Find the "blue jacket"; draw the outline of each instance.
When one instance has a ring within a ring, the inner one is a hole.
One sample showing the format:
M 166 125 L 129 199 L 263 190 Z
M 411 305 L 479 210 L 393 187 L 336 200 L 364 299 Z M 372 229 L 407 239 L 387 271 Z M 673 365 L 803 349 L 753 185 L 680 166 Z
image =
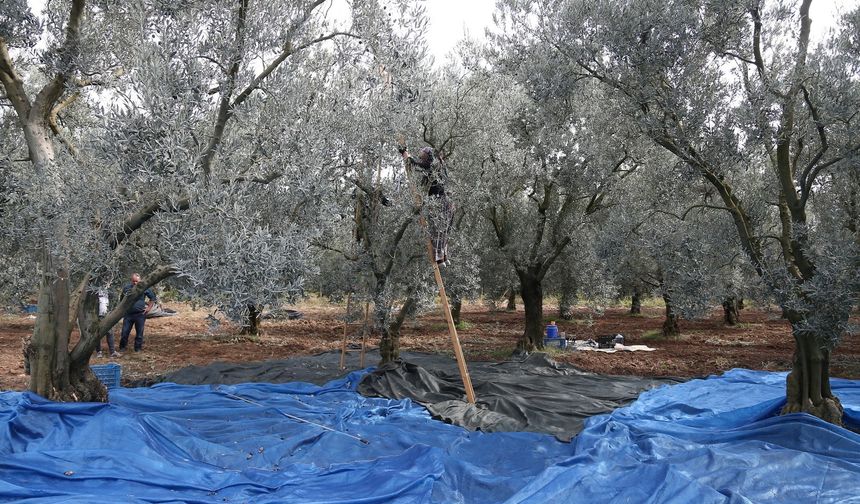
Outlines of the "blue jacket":
M 146 304 L 145 297 L 150 299 L 151 301 L 156 302 L 157 298 L 151 289 L 146 289 L 142 295 L 137 298 L 127 312 L 127 314 L 140 314 L 144 312 L 146 308 Z M 135 286 L 131 283 L 127 283 L 122 290 L 122 299 L 128 296 L 131 291 Z

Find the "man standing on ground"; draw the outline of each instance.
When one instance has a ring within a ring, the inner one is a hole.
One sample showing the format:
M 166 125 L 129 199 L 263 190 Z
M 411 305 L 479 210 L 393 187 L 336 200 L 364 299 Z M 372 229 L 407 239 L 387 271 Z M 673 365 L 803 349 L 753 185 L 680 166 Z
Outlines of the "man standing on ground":
M 142 351 L 144 339 L 144 328 L 146 315 L 150 310 L 157 299 L 151 289 L 146 289 L 143 294 L 136 298 L 124 317 L 120 341 L 120 351 L 125 351 L 127 347 L 128 339 L 133 324 L 135 329 L 134 352 Z M 140 275 L 134 272 L 131 277 L 131 283 L 125 285 L 122 290 L 122 299 L 129 295 L 132 290 L 140 281 Z M 144 297 L 148 298 L 151 301 L 147 304 Z
M 98 289 L 98 319 L 101 320 L 107 315 L 109 306 L 109 298 L 107 289 Z M 110 329 L 106 335 L 107 343 L 111 358 L 118 358 L 122 356 L 115 350 L 113 329 Z M 103 357 L 102 348 L 100 338 L 97 349 L 97 357 Z

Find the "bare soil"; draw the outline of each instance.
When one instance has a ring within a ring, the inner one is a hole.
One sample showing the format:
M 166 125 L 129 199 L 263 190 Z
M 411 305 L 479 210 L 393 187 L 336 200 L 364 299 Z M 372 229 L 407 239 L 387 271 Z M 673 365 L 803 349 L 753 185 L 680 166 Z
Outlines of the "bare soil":
M 576 310 L 574 320 L 557 320 L 558 328 L 570 338 L 585 339 L 619 333 L 625 336 L 625 344 L 644 344 L 658 349 L 653 352 L 617 352 L 612 354 L 548 349 L 553 358 L 593 372 L 628 375 L 696 377 L 720 373 L 735 367 L 775 371 L 790 369 L 793 342 L 788 324 L 780 318 L 778 311 L 748 309 L 741 312 L 741 325 L 730 327 L 723 325 L 721 309 L 715 309 L 707 318 L 681 322 L 682 335 L 678 339 L 664 340 L 658 337 L 663 315 L 662 307 L 644 307 L 641 315 L 631 316 L 624 307 L 608 309 L 602 317 L 591 316 L 585 308 Z M 166 307 L 179 311 L 175 317 L 151 319 L 146 322 L 144 352 L 128 353 L 118 359 L 92 358 L 93 365 L 115 361 L 122 365 L 123 384 L 157 376 L 192 364 L 206 365 L 216 361 L 242 362 L 284 358 L 339 349 L 343 338 L 344 307 L 315 300 L 296 307 L 305 314 L 301 320 L 264 320 L 260 336 L 242 336 L 237 327 L 225 322 L 213 327 L 207 317 L 211 312 L 179 303 L 165 303 Z M 468 304 L 463 307 L 463 327 L 458 331 L 467 360 L 503 360 L 512 352 L 523 329 L 522 309 L 512 312 L 490 311 L 481 304 Z M 34 317 L 15 313 L 0 314 L 0 390 L 25 390 L 28 382 L 22 363 L 22 341 L 32 333 Z M 454 355 L 442 313 L 433 312 L 405 325 L 401 340 L 402 349 Z M 832 357 L 831 370 L 834 377 L 860 379 L 860 338 L 847 336 Z M 362 322 L 349 325 L 348 338 L 351 343 L 360 342 Z M 377 338 L 368 337 L 369 346 L 376 346 Z M 119 329 L 114 329 L 118 346 Z

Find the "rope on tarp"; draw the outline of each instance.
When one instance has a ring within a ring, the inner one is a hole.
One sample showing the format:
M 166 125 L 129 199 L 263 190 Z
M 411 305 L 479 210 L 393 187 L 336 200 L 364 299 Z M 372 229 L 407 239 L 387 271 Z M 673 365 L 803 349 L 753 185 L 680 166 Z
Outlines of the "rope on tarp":
M 270 406 L 266 406 L 260 403 L 238 395 L 227 392 L 215 386 L 214 390 L 219 393 L 229 398 L 237 400 L 266 409 L 274 409 L 275 411 L 288 418 L 295 421 L 308 424 L 330 432 L 342 435 L 358 441 L 365 445 L 369 445 L 370 441 L 358 436 L 347 433 L 291 414 L 285 412 L 278 408 Z

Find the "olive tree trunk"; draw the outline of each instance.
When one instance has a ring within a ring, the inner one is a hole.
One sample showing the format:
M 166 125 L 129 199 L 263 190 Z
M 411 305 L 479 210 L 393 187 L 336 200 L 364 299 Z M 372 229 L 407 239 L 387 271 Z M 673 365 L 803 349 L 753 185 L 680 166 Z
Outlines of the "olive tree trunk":
M 463 302 L 461 296 L 454 296 L 452 302 L 451 306 L 451 310 L 452 318 L 456 326 L 460 326 L 461 322 L 461 318 L 462 308 Z
M 405 301 L 395 317 L 391 321 L 388 315 L 392 310 L 377 303 L 375 311 L 375 325 L 381 336 L 379 349 L 381 357 L 380 365 L 397 360 L 399 358 L 400 344 L 400 332 L 403 324 L 410 313 L 414 311 L 417 306 L 417 296 L 411 294 Z
M 572 308 L 576 300 L 576 287 L 569 287 L 565 284 L 562 288 L 558 303 L 558 315 L 560 319 L 567 320 L 571 320 L 573 317 L 573 312 Z
M 631 305 L 629 313 L 634 315 L 641 314 L 641 294 L 639 289 L 634 289 L 631 298 Z
M 262 307 L 252 303 L 248 303 L 247 307 L 248 309 L 248 316 L 246 321 L 241 330 L 241 334 L 250 335 L 259 335 L 261 318 L 262 313 L 261 311 Z
M 514 286 L 511 286 L 506 292 L 507 300 L 506 311 L 516 311 L 516 290 Z
M 71 360 L 69 350 L 69 342 L 71 331 L 70 315 L 71 311 L 70 281 L 68 271 L 58 258 L 44 248 L 41 254 L 42 275 L 40 281 L 37 317 L 32 338 L 24 352 L 30 369 L 29 390 L 47 399 L 58 401 L 72 401 L 105 402 L 107 398 L 107 390 L 89 369 L 88 360 Z
M 543 347 L 543 302 L 542 279 L 537 272 L 529 269 L 517 271 L 520 281 L 520 291 L 525 313 L 525 325 L 524 332 L 517 345 L 517 350 L 529 352 Z
M 667 292 L 662 295 L 665 305 L 665 319 L 662 328 L 662 337 L 673 338 L 680 335 L 680 329 L 678 323 L 678 316 L 672 303 L 671 295 Z
M 729 297 L 724 300 L 722 304 L 724 311 L 724 324 L 730 326 L 736 326 L 740 321 L 739 313 L 740 307 L 740 303 L 733 297 Z
M 783 414 L 802 412 L 809 413 L 826 421 L 838 425 L 843 425 L 842 420 L 844 411 L 840 401 L 831 391 L 830 384 L 829 364 L 831 351 L 821 345 L 819 339 L 803 327 L 802 321 L 792 314 L 792 331 L 796 344 L 792 368 L 786 379 L 786 403 L 781 412 Z

